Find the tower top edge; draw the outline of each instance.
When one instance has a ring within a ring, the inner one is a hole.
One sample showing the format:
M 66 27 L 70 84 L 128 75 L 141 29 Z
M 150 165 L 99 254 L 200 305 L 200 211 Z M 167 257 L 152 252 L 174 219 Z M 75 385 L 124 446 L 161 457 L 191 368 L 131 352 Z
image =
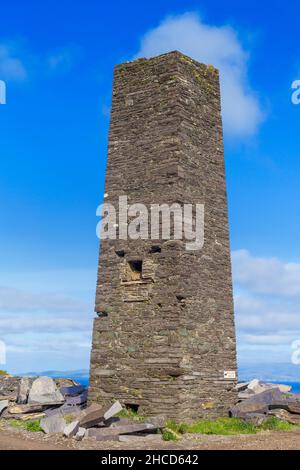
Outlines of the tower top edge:
M 210 64 L 205 64 L 196 60 L 185 54 L 177 50 L 172 51 L 155 56 L 151 56 L 147 57 L 137 58 L 131 61 L 124 62 L 119 64 L 117 64 L 115 68 L 131 67 L 132 66 L 149 64 L 150 65 L 160 62 L 162 60 L 169 60 L 167 59 L 174 60 L 183 61 L 197 67 L 206 68 L 211 72 L 219 75 L 219 70 L 214 66 Z

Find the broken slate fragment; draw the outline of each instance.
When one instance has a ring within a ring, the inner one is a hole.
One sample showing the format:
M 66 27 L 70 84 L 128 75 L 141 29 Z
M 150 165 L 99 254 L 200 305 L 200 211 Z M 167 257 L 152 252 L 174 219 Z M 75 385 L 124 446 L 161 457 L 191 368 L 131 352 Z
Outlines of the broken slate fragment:
M 17 404 L 18 404 L 22 405 L 27 403 L 29 393 L 31 384 L 31 381 L 29 377 L 22 377 L 19 383 L 17 393 L 17 401 L 16 399 Z
M 68 438 L 70 438 L 76 435 L 79 429 L 79 421 L 73 421 L 73 422 L 67 425 L 64 430 L 64 436 Z
M 52 417 L 47 417 L 42 419 L 40 425 L 43 431 L 47 434 L 54 434 L 63 433 L 66 426 L 66 422 L 65 421 L 62 417 L 58 416 L 50 416 Z
M 84 386 L 80 385 L 77 386 L 63 387 L 60 389 L 61 394 L 64 396 L 76 396 L 81 394 L 86 390 Z

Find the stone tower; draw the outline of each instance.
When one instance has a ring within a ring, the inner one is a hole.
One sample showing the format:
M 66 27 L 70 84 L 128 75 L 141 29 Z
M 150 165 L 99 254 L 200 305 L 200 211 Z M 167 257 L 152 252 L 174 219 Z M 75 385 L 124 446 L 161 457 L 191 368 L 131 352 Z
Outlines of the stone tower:
M 139 60 L 117 66 L 115 72 L 106 182 L 106 201 L 118 208 L 118 197 L 127 195 L 129 204 L 205 204 L 204 247 L 197 251 L 187 251 L 184 240 L 102 240 L 101 245 L 96 299 L 97 316 L 94 325 L 89 396 L 91 402 L 105 403 L 114 399 L 149 416 L 159 414 L 179 420 L 227 415 L 229 406 L 236 400 L 236 348 L 232 291 L 232 284 L 220 100 L 219 73 L 214 67 L 201 64 L 176 51 L 155 58 Z

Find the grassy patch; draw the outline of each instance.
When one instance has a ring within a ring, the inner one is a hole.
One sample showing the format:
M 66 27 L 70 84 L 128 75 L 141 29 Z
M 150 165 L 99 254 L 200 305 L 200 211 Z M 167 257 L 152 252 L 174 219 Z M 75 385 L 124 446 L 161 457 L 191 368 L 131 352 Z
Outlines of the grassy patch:
M 1 370 L 0 371 L 0 376 L 4 376 L 8 375 L 7 371 Z
M 281 420 L 280 420 L 274 416 L 275 417 L 269 417 L 262 425 L 258 427 L 259 429 L 260 430 L 289 431 L 296 428 L 299 428 L 299 425 L 294 425 Z
M 11 426 L 12 427 L 17 428 L 24 429 L 30 432 L 42 432 L 42 430 L 40 426 L 40 420 L 29 421 L 25 422 L 19 420 L 11 419 L 10 420 L 6 420 L 7 424 Z
M 145 421 L 145 416 L 141 415 L 137 412 L 131 409 L 127 408 L 125 409 L 124 409 L 116 415 L 118 416 L 116 417 L 123 418 L 131 419 L 134 421 L 142 422 Z
M 289 431 L 300 426 L 296 426 L 286 422 L 282 421 L 275 417 L 269 417 L 261 426 L 256 426 L 253 424 L 237 418 L 220 418 L 214 421 L 202 420 L 190 424 L 184 423 L 178 424 L 172 421 L 167 422 L 165 431 L 163 433 L 163 438 L 166 440 L 175 440 L 169 437 L 169 431 L 173 432 L 173 437 L 187 433 L 197 434 L 220 435 L 256 434 L 262 431 Z

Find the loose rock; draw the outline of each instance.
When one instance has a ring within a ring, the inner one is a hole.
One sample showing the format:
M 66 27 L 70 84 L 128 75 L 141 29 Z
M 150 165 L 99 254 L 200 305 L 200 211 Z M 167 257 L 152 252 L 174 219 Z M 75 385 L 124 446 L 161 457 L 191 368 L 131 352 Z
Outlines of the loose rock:
M 30 389 L 31 385 L 31 379 L 30 381 L 29 377 L 22 377 L 20 381 L 18 386 L 17 397 L 17 404 L 26 404 L 27 402 Z
M 28 403 L 31 404 L 37 403 L 42 404 L 61 404 L 65 401 L 63 396 L 57 388 L 55 383 L 53 379 L 49 377 L 38 377 L 33 383 L 29 393 Z
M 42 419 L 40 425 L 43 431 L 47 434 L 52 434 L 63 433 L 66 426 L 66 422 L 65 421 L 62 417 L 56 416 L 50 416 L 52 417 L 47 417 Z

